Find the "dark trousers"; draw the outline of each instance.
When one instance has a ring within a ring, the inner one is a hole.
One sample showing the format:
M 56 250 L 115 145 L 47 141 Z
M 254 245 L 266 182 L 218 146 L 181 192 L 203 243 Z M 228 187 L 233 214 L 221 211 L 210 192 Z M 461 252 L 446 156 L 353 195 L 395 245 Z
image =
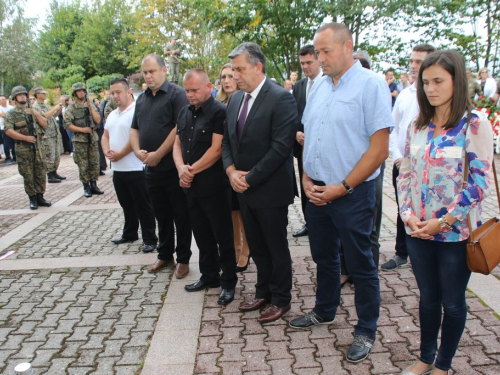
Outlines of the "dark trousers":
M 339 251 L 342 243 L 344 250 L 344 257 L 355 287 L 355 305 L 358 318 L 358 323 L 355 328 L 355 333 L 374 338 L 376 333 L 380 307 L 380 287 L 377 268 L 374 263 L 370 238 L 373 227 L 373 223 L 375 200 L 375 181 L 370 181 L 357 186 L 352 194 L 348 194 L 324 206 L 316 206 L 308 201 L 306 211 L 308 222 L 309 237 L 312 257 L 317 265 L 317 284 L 315 312 L 326 320 L 332 320 L 340 303 L 341 286 L 340 281 L 340 262 Z
M 61 135 L 61 136 L 63 147 L 64 152 L 71 152 L 70 141 L 68 134 L 62 125 L 60 125 L 59 128 Z
M 466 289 L 471 273 L 467 266 L 466 249 L 466 241 L 456 242 L 443 242 L 423 240 L 406 235 L 407 247 L 415 277 L 420 291 L 419 314 L 421 331 L 420 360 L 425 363 L 430 364 L 435 363 L 436 368 L 446 371 L 450 368 L 465 326 L 467 316 Z M 438 351 L 437 342 L 440 329 L 441 329 L 441 343 Z
M 158 240 L 155 232 L 156 228 L 156 223 L 154 214 L 148 194 L 147 189 L 144 171 L 134 171 L 124 172 L 114 171 L 113 176 L 113 182 L 118 200 L 123 210 L 125 222 L 123 228 L 122 237 L 126 239 L 133 240 L 138 238 L 138 228 L 140 223 L 143 241 L 147 245 L 156 245 Z
M 177 262 L 180 263 L 188 264 L 192 253 L 190 248 L 192 236 L 191 227 L 187 206 L 187 199 L 179 184 L 178 174 L 176 169 L 165 171 L 158 171 L 153 168 L 146 167 L 146 180 L 148 191 L 158 225 L 159 242 L 158 251 L 158 259 L 165 260 L 171 260 L 175 251 L 177 258 Z M 175 238 L 174 221 L 177 233 L 177 246 L 175 246 Z
M 393 185 L 395 189 L 396 201 L 398 205 L 397 222 L 396 242 L 395 246 L 396 254 L 402 258 L 406 259 L 408 258 L 408 254 L 406 242 L 406 235 L 405 226 L 400 216 L 399 211 L 399 205 L 398 198 L 397 185 L 396 181 L 399 174 L 399 169 L 394 164 L 393 169 Z
M 223 289 L 234 289 L 238 279 L 236 273 L 236 261 L 233 236 L 230 201 L 230 188 L 227 186 L 209 196 L 201 197 L 192 197 L 188 195 L 188 207 L 194 236 L 199 249 L 200 255 L 199 267 L 202 275 L 201 280 L 209 283 L 218 281 Z
M 14 144 L 14 140 L 4 133 L 4 149 L 5 157 L 6 161 L 16 161 L 16 154 Z
M 101 171 L 103 171 L 107 169 L 107 164 L 105 156 L 102 148 L 101 141 L 104 131 L 104 129 L 98 126 L 97 133 L 99 137 L 98 145 L 99 155 L 99 166 Z
M 256 298 L 265 298 L 270 297 L 272 304 L 280 307 L 285 306 L 291 301 L 292 275 L 292 262 L 287 240 L 288 210 L 288 206 L 265 208 L 255 208 L 251 207 L 245 202 L 240 200 L 240 206 L 245 230 L 250 250 L 250 254 L 256 265 L 257 269 Z
M 382 217 L 382 209 L 383 187 L 383 183 L 385 167 L 385 161 L 380 168 L 380 174 L 374 179 L 375 183 L 375 204 L 374 223 L 372 231 L 370 237 L 372 244 L 372 252 L 374 261 L 377 268 L 379 264 L 380 249 L 380 245 L 379 240 L 381 227 Z M 340 251 L 341 269 L 341 275 L 350 275 L 345 262 L 344 254 L 344 250 L 342 246 Z

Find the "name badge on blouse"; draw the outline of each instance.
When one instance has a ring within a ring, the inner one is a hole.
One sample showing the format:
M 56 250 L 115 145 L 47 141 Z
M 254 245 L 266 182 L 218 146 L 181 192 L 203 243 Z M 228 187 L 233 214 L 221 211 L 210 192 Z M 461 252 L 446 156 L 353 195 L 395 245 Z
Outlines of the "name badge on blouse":
M 410 147 L 410 155 L 412 156 L 416 156 L 418 153 L 420 149 L 420 146 L 418 145 L 411 144 Z
M 447 146 L 449 147 L 444 147 L 441 149 L 436 150 L 436 158 L 461 158 L 462 154 L 463 148 L 459 146 Z

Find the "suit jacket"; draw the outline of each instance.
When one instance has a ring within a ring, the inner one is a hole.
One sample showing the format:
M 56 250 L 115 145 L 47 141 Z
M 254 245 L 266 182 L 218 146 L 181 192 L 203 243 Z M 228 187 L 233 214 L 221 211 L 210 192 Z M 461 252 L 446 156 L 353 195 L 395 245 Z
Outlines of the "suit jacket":
M 239 91 L 232 95 L 228 104 L 224 138 L 222 144 L 222 156 L 224 169 L 231 165 L 235 166 L 237 170 L 248 171 L 246 179 L 250 187 L 243 193 L 238 195 L 238 199 L 253 208 L 276 207 L 286 206 L 292 203 L 294 198 L 293 185 L 293 160 L 292 151 L 297 129 L 297 107 L 293 97 L 288 91 L 266 79 L 247 116 L 244 129 L 239 140 L 237 136 L 237 122 L 239 111 L 245 95 L 244 91 Z
M 304 127 L 301 121 L 306 104 L 306 93 L 308 78 L 306 77 L 296 82 L 293 94 L 297 104 L 298 114 L 298 122 L 297 127 L 298 131 L 304 132 Z M 293 153 L 296 158 L 300 158 L 302 154 L 302 146 L 295 140 L 293 149 Z

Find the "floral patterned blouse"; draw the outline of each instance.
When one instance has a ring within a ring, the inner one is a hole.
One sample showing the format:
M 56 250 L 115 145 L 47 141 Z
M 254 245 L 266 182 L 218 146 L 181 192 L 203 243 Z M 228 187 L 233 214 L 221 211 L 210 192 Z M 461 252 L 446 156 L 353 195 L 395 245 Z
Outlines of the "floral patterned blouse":
M 448 212 L 457 219 L 450 231 L 440 233 L 434 236 L 434 241 L 453 242 L 467 240 L 469 233 L 466 217 L 469 212 L 473 230 L 481 225 L 481 201 L 490 193 L 490 189 L 494 186 L 492 170 L 493 150 L 493 138 L 492 127 L 483 113 L 474 110 L 467 130 L 467 112 L 455 128 L 442 131 L 440 135 L 433 139 L 435 126 L 432 122 L 423 130 L 416 129 L 414 121 L 408 129 L 405 151 L 397 181 L 400 213 L 408 234 L 413 230 L 406 223 L 411 216 L 418 216 L 422 221 L 443 216 Z M 469 174 L 467 184 L 463 188 L 463 167 L 465 163 L 465 148 L 469 159 Z

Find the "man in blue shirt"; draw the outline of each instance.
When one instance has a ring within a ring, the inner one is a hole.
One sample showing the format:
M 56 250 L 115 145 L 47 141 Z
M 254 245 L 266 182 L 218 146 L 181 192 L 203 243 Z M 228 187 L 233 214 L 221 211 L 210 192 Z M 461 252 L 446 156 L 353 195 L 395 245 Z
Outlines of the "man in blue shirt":
M 307 328 L 315 325 L 332 323 L 339 305 L 341 292 L 339 250 L 342 242 L 346 264 L 355 285 L 355 304 L 359 320 L 355 328 L 355 337 L 347 355 L 347 361 L 359 362 L 368 356 L 375 339 L 380 306 L 380 288 L 377 269 L 372 256 L 370 234 L 373 228 L 375 197 L 375 179 L 379 173 L 379 167 L 388 156 L 389 133 L 394 124 L 391 114 L 391 97 L 384 79 L 372 71 L 362 68 L 361 64 L 353 59 L 353 45 L 351 32 L 344 24 L 330 23 L 319 28 L 314 37 L 314 46 L 325 75 L 317 81 L 309 97 L 302 120 L 305 131 L 303 185 L 309 201 L 306 210 L 312 258 L 317 265 L 316 305 L 312 311 L 292 321 L 290 325 L 296 328 Z

